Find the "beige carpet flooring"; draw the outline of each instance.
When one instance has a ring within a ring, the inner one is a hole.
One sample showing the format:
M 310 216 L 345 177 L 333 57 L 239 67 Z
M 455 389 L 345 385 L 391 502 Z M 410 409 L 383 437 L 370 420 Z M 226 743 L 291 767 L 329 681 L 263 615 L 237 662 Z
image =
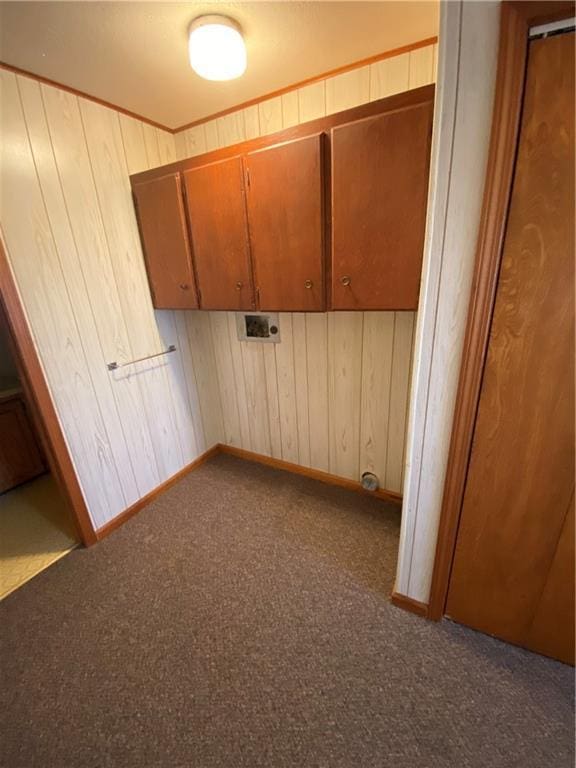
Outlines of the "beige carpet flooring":
M 0 599 L 2 599 L 68 553 L 77 546 L 77 539 L 73 528 L 68 518 L 58 487 L 50 474 L 45 474 L 31 481 L 0 495 Z
M 187 476 L 105 540 L 90 549 L 79 548 L 1 602 L 3 682 L 0 686 L 0 765 L 12 768 L 574 768 L 573 669 L 449 622 L 433 624 L 390 605 L 400 521 L 397 509 L 373 498 L 220 455 Z

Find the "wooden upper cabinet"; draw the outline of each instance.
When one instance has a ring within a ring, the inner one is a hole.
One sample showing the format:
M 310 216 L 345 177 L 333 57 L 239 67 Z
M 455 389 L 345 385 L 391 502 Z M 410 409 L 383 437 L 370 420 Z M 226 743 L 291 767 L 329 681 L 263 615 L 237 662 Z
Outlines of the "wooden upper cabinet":
M 148 180 L 133 183 L 133 189 L 146 265 L 154 306 L 158 308 L 185 309 L 197 308 L 198 304 L 182 195 L 180 175 L 176 172 Z
M 337 310 L 412 310 L 417 309 L 424 239 L 433 105 L 431 101 L 398 109 L 334 128 L 331 132 L 332 180 L 332 307 Z
M 241 156 L 185 170 L 183 174 L 194 258 L 200 293 L 200 308 L 215 310 L 250 310 L 255 308 L 250 262 L 243 165 Z
M 287 129 L 272 136 L 264 136 L 131 176 L 155 307 L 192 308 L 199 305 L 200 309 L 250 311 L 409 310 L 417 308 L 424 238 L 434 86 L 426 86 Z
M 250 153 L 245 157 L 248 186 L 247 196 L 251 251 L 259 310 L 320 311 L 326 308 L 324 269 L 324 204 L 323 135 L 318 134 Z

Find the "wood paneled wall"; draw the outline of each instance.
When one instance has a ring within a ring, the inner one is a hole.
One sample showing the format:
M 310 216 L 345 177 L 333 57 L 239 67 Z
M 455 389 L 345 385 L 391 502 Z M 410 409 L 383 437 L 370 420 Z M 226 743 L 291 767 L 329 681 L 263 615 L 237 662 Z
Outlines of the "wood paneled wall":
M 427 228 L 414 357 L 407 450 L 409 458 L 405 485 L 397 577 L 395 591 L 420 603 L 428 603 L 461 358 L 465 333 L 490 136 L 498 44 L 500 6 L 498 1 L 473 2 L 455 0 L 440 5 L 440 68 L 435 110 Z
M 429 46 L 330 78 L 174 135 L 63 90 L 2 70 L 2 194 L 0 216 L 7 253 L 93 523 L 100 528 L 217 442 L 223 442 L 356 479 L 365 468 L 378 473 L 385 488 L 401 491 L 410 365 L 415 318 L 413 313 L 282 314 L 280 345 L 238 343 L 232 313 L 153 311 L 129 188 L 128 175 L 176 159 L 199 153 L 434 81 L 436 46 Z M 173 354 L 111 373 L 106 362 L 122 363 L 160 350 L 173 343 L 178 351 Z
M 213 398 L 215 367 L 212 345 L 207 342 L 208 318 L 192 314 L 153 311 L 137 232 L 128 174 L 176 159 L 173 135 L 64 91 L 2 70 L 2 230 L 10 262 L 93 523 L 99 528 L 187 464 L 221 437 L 220 405 Z M 107 371 L 106 362 L 122 363 L 160 350 L 174 342 L 178 353 L 113 372 Z
M 368 469 L 379 475 L 382 487 L 395 492 L 402 492 L 405 437 L 415 314 L 406 312 L 353 312 L 318 314 L 280 314 L 281 342 L 277 344 L 238 342 L 234 313 L 210 312 L 209 317 L 222 411 L 224 443 L 353 479 Z M 178 158 L 188 157 L 268 133 L 435 81 L 437 45 L 431 45 L 338 75 L 183 131 L 175 135 Z

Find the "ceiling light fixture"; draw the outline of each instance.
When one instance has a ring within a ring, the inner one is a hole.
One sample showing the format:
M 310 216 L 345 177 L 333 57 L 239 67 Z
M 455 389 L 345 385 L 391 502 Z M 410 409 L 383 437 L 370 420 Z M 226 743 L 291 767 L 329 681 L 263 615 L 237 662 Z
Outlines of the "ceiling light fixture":
M 192 23 L 189 30 L 189 56 L 191 66 L 198 75 L 208 80 L 219 81 L 231 80 L 240 77 L 246 69 L 246 50 L 244 41 L 239 25 L 233 20 L 225 16 L 217 15 L 206 15 L 197 18 Z

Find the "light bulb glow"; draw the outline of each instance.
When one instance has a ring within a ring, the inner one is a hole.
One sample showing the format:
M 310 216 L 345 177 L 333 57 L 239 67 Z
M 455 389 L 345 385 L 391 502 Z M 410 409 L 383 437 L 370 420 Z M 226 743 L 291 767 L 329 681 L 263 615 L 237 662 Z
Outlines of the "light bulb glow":
M 190 28 L 189 39 L 189 57 L 191 66 L 197 74 L 205 79 L 217 81 L 224 81 L 239 77 L 245 72 L 247 60 L 245 44 L 237 23 L 226 17 L 213 15 L 200 17 L 193 22 Z

